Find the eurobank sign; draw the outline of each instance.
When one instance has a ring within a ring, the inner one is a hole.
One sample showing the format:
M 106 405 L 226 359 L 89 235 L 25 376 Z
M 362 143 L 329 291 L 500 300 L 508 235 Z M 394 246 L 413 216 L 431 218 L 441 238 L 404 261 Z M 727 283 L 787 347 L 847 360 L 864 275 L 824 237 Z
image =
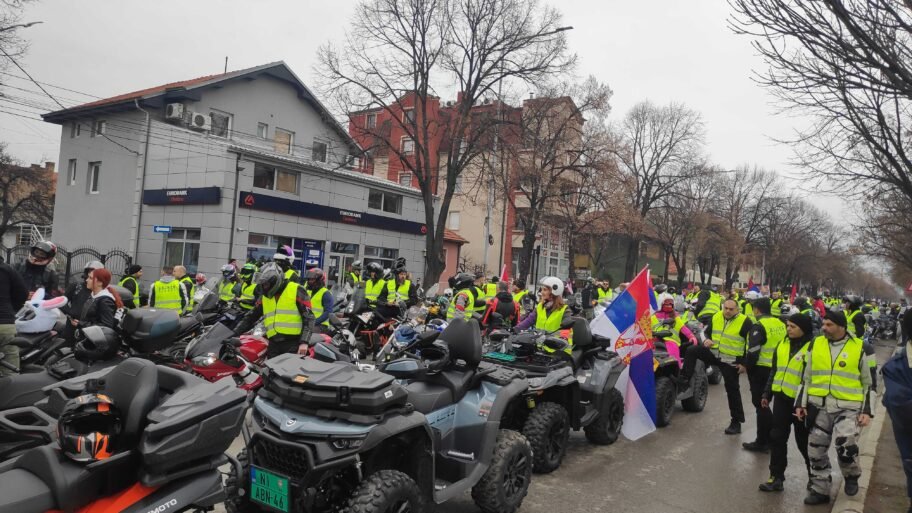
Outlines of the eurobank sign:
M 194 205 L 217 204 L 221 202 L 221 187 L 203 187 L 201 188 L 161 189 L 145 190 L 143 193 L 143 204 L 150 205 Z
M 415 235 L 424 235 L 427 231 L 426 224 L 370 213 L 300 201 L 251 192 L 241 192 L 239 196 L 239 207 L 249 209 L 333 222 L 348 224 Z

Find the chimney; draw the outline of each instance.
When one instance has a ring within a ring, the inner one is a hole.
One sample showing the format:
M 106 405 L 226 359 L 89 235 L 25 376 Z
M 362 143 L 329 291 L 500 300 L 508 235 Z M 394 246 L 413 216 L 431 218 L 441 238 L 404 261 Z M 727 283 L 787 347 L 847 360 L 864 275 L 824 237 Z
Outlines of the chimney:
M 53 173 L 55 172 L 56 164 L 53 162 L 45 162 L 45 170 L 49 172 Z

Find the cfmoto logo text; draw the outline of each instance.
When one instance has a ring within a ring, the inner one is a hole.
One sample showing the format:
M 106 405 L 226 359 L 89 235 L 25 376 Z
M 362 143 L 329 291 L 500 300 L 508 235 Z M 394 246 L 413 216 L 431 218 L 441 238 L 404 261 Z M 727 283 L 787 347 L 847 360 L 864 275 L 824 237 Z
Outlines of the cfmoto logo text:
M 178 505 L 177 499 L 172 499 L 152 509 L 151 509 L 146 513 L 161 513 L 166 511 Z

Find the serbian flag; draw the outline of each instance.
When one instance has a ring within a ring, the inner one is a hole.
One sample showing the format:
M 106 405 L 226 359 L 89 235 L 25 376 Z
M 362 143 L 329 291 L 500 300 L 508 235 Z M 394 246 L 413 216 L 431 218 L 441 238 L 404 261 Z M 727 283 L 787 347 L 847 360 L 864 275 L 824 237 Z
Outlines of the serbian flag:
M 749 279 L 747 286 L 748 291 L 760 292 L 759 286 L 755 284 L 752 280 L 752 275 Z
M 793 283 L 791 291 L 789 298 L 789 303 L 794 304 L 795 299 L 797 295 L 797 284 Z
M 613 341 L 613 347 L 626 365 L 615 387 L 625 397 L 625 412 L 622 432 L 629 440 L 636 440 L 656 430 L 656 400 L 651 320 L 652 312 L 648 270 L 644 268 L 622 293 L 618 295 L 600 316 L 593 320 L 590 326 L 592 333 L 609 338 Z

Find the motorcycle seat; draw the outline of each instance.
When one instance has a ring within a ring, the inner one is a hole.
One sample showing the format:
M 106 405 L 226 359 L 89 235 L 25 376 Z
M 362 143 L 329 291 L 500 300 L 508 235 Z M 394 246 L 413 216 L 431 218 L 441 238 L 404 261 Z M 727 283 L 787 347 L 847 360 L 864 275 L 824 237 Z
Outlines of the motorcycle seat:
M 438 410 L 453 403 L 453 395 L 450 389 L 444 386 L 432 384 L 422 381 L 409 383 L 406 387 L 408 394 L 408 402 L 419 412 L 425 414 Z
M 450 392 L 449 403 L 455 403 L 460 401 L 465 395 L 475 384 L 475 379 L 476 372 L 473 370 L 445 370 L 435 374 L 429 375 L 423 382 L 429 385 L 444 388 Z
M 12 469 L 0 474 L 5 489 L 9 489 L 0 500 L 0 506 L 9 511 L 24 512 L 42 512 L 55 509 L 56 502 L 50 488 L 37 475 L 22 469 Z
M 24 349 L 30 348 L 46 339 L 52 338 L 55 332 L 49 331 L 45 332 L 35 333 L 18 333 L 10 342 L 10 344 Z
M 179 329 L 175 339 L 180 339 L 185 337 L 198 329 L 202 324 L 200 320 L 193 316 L 179 317 Z

